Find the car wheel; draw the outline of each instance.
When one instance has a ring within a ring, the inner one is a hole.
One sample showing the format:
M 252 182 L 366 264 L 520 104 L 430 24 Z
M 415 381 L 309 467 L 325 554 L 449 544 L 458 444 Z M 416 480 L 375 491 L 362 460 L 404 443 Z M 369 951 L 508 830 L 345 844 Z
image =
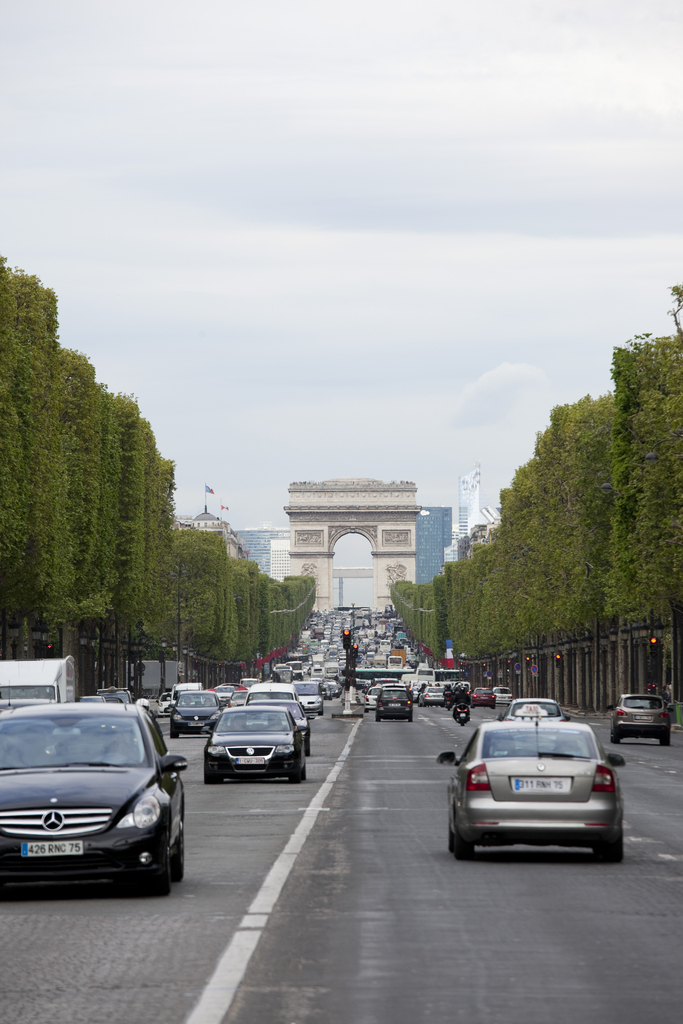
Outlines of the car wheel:
M 171 852 L 167 847 L 164 863 L 164 867 L 161 874 L 155 878 L 150 880 L 147 890 L 150 895 L 157 896 L 165 896 L 170 894 L 172 878 L 171 871 Z
M 184 823 L 181 818 L 179 830 L 179 833 L 175 850 L 171 857 L 170 867 L 171 879 L 172 882 L 181 882 L 184 876 Z
M 620 742 L 620 737 L 616 731 L 612 730 L 610 737 L 610 741 L 614 744 L 619 744 Z
M 176 731 L 171 728 L 170 730 L 169 737 L 172 739 L 177 739 L 179 735 L 177 731 Z
M 290 783 L 295 784 L 301 783 L 303 775 L 302 774 L 302 765 L 300 761 L 295 771 L 291 772 L 288 777 Z
M 453 852 L 456 860 L 470 860 L 474 858 L 475 852 L 475 843 L 464 840 L 459 832 L 456 824 L 454 835 L 454 845 Z
M 602 858 L 605 862 L 618 863 L 623 860 L 623 837 L 621 834 L 617 841 L 612 843 L 603 843 L 596 847 L 596 851 Z
M 321 708 L 318 713 L 319 716 L 323 716 L 324 714 L 324 708 Z
M 375 714 L 375 721 L 377 722 L 381 721 L 381 719 L 379 715 L 377 714 Z
M 309 739 L 306 743 L 305 748 L 305 754 L 307 757 L 312 755 L 311 754 L 310 745 L 310 741 Z
M 305 782 L 307 775 L 307 766 L 305 762 L 304 763 L 302 769 L 301 776 L 301 780 Z
M 208 785 L 212 784 L 216 784 L 221 782 L 221 776 L 208 772 L 205 768 L 204 773 L 204 783 Z
M 670 734 L 667 733 L 666 735 L 660 737 L 659 741 L 661 746 L 669 746 L 670 744 Z
M 408 716 L 407 720 L 408 722 L 412 722 L 413 721 L 413 717 L 412 713 Z
M 451 826 L 449 820 L 448 833 L 448 849 L 450 853 L 454 853 L 455 845 L 455 834 Z

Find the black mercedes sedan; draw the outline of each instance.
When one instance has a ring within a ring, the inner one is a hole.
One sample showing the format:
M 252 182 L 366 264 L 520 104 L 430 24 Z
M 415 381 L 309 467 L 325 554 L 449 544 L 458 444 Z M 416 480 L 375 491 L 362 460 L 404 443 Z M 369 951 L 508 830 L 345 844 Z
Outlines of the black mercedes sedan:
M 184 868 L 184 792 L 178 774 L 188 766 L 184 757 L 168 753 L 161 733 L 150 715 L 136 704 L 49 704 L 8 710 L 0 716 L 0 886 L 9 882 L 110 880 L 137 885 L 151 895 L 168 895 L 172 882 L 182 880 Z
M 299 783 L 306 778 L 305 741 L 290 711 L 285 708 L 252 704 L 243 708 L 232 708 L 224 710 L 204 750 L 204 783 L 211 784 L 219 782 L 226 778 L 234 779 L 286 777 L 292 783 Z
M 182 733 L 200 733 L 208 726 L 212 728 L 221 714 L 221 707 L 218 698 L 214 691 L 182 691 L 178 696 L 176 703 L 170 707 L 170 738 L 176 738 Z

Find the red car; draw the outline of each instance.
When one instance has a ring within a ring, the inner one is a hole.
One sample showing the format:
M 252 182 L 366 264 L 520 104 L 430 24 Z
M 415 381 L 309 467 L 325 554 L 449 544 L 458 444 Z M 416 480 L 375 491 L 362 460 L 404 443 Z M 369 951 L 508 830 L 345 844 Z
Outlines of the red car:
M 493 689 L 485 688 L 475 688 L 471 697 L 471 702 L 473 707 L 477 706 L 495 708 L 496 704 L 496 698 Z

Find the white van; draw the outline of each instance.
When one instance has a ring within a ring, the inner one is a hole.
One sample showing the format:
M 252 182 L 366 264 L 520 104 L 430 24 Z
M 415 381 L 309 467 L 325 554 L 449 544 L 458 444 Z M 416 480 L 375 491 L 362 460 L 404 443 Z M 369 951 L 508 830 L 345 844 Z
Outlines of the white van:
M 277 700 L 299 700 L 297 692 L 293 684 L 273 681 L 269 682 L 255 684 L 250 688 L 246 698 L 246 705 L 260 701 Z
M 63 659 L 50 659 L 23 661 L 14 660 L 0 661 L 0 700 L 47 700 L 51 702 L 75 702 L 75 680 L 74 659 L 70 655 Z
M 171 691 L 172 697 L 172 702 L 176 703 L 178 694 L 182 692 L 193 691 L 201 691 L 203 688 L 201 683 L 197 682 L 190 682 L 186 683 L 179 683 L 174 686 Z

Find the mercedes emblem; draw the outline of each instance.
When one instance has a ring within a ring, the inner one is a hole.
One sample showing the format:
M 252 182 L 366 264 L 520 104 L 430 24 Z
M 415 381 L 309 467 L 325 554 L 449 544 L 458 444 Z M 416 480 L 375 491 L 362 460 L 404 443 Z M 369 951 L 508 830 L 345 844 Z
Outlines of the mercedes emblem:
M 55 832 L 61 830 L 64 824 L 64 816 L 58 811 L 54 810 L 50 810 L 43 815 L 42 820 L 42 825 L 44 829 L 51 832 Z

